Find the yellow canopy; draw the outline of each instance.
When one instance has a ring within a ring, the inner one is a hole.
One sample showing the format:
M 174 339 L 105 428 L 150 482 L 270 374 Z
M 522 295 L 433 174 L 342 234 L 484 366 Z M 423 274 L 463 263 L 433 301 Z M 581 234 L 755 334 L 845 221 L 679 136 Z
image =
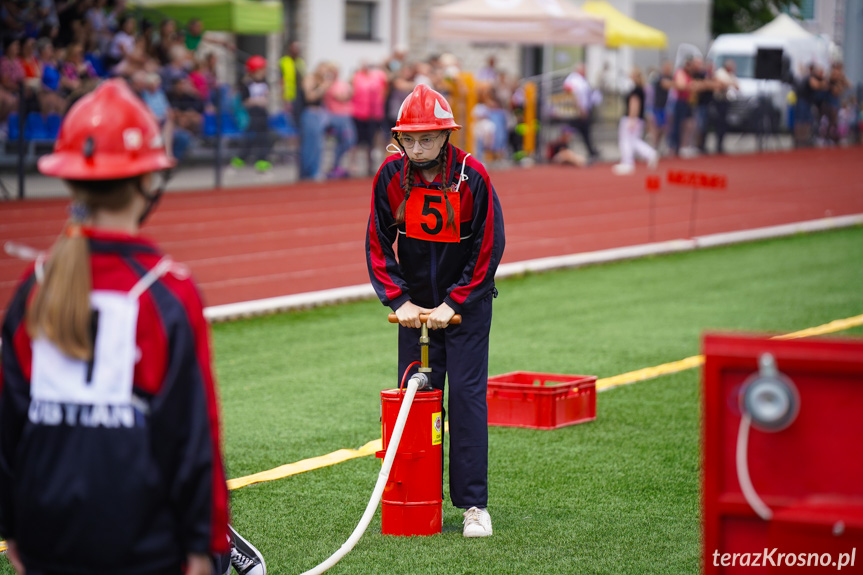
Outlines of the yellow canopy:
M 607 2 L 600 0 L 592 0 L 584 3 L 582 7 L 583 11 L 602 18 L 605 22 L 605 45 L 610 48 L 616 48 L 624 45 L 639 48 L 650 48 L 663 49 L 667 47 L 667 35 L 661 31 L 641 23 L 623 14 Z

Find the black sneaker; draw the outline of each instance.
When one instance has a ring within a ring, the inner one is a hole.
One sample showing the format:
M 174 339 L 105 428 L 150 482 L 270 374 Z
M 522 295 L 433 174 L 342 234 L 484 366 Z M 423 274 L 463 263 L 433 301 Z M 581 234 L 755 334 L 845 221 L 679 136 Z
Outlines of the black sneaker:
M 237 533 L 232 526 L 229 526 L 231 537 L 231 543 L 230 556 L 231 564 L 239 575 L 266 575 L 267 571 L 263 556 L 253 545 Z

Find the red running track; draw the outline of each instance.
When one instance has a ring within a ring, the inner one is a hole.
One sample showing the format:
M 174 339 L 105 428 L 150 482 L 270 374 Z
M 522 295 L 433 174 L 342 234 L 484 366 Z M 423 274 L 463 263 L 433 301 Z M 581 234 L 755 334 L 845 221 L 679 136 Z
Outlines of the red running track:
M 662 178 L 661 191 L 654 195 L 655 223 L 652 238 L 649 227 L 650 195 L 645 191 L 646 168 L 640 167 L 633 176 L 613 176 L 607 164 L 584 169 L 556 166 L 494 171 L 491 176 L 502 203 L 506 225 L 507 243 L 504 263 L 689 237 L 693 194 L 690 188 L 669 185 L 666 176 L 668 169 L 691 170 L 726 175 L 729 188 L 723 191 L 702 190 L 698 194 L 693 235 L 705 235 L 863 212 L 863 148 L 800 151 L 662 161 L 657 172 Z M 364 253 L 364 238 L 369 213 L 371 179 L 168 194 L 144 231 L 156 240 L 174 259 L 189 264 L 209 306 L 366 283 L 368 279 Z M 0 202 L 0 243 L 12 240 L 42 249 L 49 248 L 63 224 L 67 199 Z M 26 264 L 3 254 L 0 259 L 0 305 L 5 307 Z

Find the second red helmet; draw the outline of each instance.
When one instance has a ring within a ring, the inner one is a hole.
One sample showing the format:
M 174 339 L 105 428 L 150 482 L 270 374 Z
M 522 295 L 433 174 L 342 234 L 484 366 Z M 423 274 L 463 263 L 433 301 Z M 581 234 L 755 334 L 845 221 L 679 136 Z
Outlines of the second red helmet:
M 247 72 L 251 74 L 266 67 L 266 59 L 258 55 L 254 55 L 247 59 L 245 64 Z
M 454 121 L 454 115 L 449 104 L 441 94 L 425 85 L 421 84 L 414 88 L 413 92 L 405 99 L 399 110 L 396 126 L 391 129 L 395 132 L 415 132 L 447 129 L 456 131 L 462 127 Z
M 137 97 L 123 80 L 115 79 L 104 82 L 91 93 L 81 98 L 68 112 L 63 120 L 53 153 L 39 158 L 38 167 L 43 174 L 69 180 L 102 180 L 126 178 L 173 167 L 176 161 L 168 156 L 158 123 L 146 105 Z

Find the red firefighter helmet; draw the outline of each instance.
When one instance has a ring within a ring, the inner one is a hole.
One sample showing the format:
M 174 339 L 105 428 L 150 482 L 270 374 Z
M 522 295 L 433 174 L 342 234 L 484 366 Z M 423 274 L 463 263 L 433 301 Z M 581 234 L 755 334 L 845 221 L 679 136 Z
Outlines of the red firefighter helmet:
M 71 108 L 62 122 L 54 152 L 41 158 L 38 162 L 38 168 L 45 175 L 74 180 L 102 180 L 126 178 L 173 167 L 176 161 L 168 157 L 157 121 L 145 104 L 137 97 L 123 80 L 117 79 L 104 82 L 93 92 L 83 97 Z
M 455 123 L 452 109 L 446 100 L 441 94 L 425 85 L 421 84 L 414 88 L 413 92 L 405 99 L 400 108 L 396 125 L 391 130 L 395 132 L 415 132 L 437 130 L 457 130 L 462 127 Z
M 266 67 L 266 59 L 258 55 L 254 55 L 246 60 L 245 66 L 248 73 L 251 74 Z

